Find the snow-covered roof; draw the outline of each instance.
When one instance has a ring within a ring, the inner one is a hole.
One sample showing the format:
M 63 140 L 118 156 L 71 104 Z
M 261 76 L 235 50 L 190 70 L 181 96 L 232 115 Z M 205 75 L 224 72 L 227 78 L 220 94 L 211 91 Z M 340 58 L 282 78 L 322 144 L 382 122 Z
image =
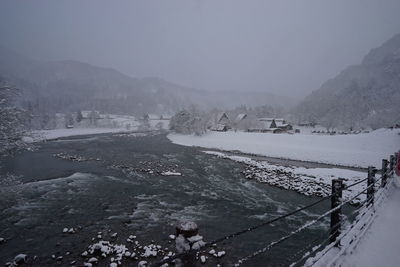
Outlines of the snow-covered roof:
M 247 116 L 247 114 L 243 113 L 239 114 L 238 114 L 235 120 L 235 122 L 239 122 L 246 118 Z
M 218 113 L 217 118 L 217 122 L 219 123 L 223 118 L 227 118 L 225 119 L 229 120 L 229 118 L 225 112 L 220 112 L 222 113 Z
M 285 127 L 290 125 L 286 123 L 284 123 L 281 121 L 275 121 L 276 127 Z

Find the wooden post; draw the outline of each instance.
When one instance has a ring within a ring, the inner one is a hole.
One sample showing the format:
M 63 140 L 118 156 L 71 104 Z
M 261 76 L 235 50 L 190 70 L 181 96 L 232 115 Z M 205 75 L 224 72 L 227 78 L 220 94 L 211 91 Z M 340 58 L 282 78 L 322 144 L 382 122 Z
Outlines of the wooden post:
M 388 160 L 386 159 L 382 159 L 382 176 L 381 187 L 384 187 L 386 185 L 388 176 L 388 167 L 387 169 L 388 164 Z
M 336 240 L 340 233 L 341 223 L 341 208 L 338 209 L 331 213 L 330 232 L 330 241 L 331 243 L 336 242 Z M 337 207 L 341 204 L 343 185 L 343 180 L 341 179 L 333 179 L 332 182 L 332 188 L 331 205 L 331 209 L 333 209 Z M 339 246 L 339 243 L 336 243 L 335 246 Z
M 394 170 L 395 161 L 395 157 L 394 155 L 390 155 L 389 166 L 390 174 L 392 177 Z
M 374 187 L 373 185 L 375 180 L 375 176 L 376 170 L 374 167 L 370 166 L 368 167 L 368 171 L 367 188 L 368 186 L 367 193 L 367 201 L 368 205 L 370 205 L 374 203 Z

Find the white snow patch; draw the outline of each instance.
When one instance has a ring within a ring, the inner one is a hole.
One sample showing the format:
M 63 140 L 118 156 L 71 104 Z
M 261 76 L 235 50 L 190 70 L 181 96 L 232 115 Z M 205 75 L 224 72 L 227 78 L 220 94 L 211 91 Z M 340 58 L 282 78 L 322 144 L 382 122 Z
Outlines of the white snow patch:
M 166 172 L 162 172 L 161 175 L 166 176 L 181 176 L 182 174 L 183 173 L 172 171 L 164 171 Z

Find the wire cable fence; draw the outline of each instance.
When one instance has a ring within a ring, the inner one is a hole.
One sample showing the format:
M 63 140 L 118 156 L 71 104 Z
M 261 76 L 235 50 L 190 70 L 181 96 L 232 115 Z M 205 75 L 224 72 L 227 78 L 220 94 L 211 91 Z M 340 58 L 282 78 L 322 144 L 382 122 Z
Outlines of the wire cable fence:
M 390 167 L 388 168 L 389 161 L 385 159 L 382 162 L 382 169 L 378 170 L 373 167 L 368 167 L 368 177 L 348 185 L 343 184 L 343 179 L 336 179 L 332 180 L 332 194 L 324 197 L 317 201 L 267 221 L 227 235 L 218 238 L 212 241 L 204 243 L 202 247 L 198 250 L 192 249 L 173 255 L 151 265 L 152 266 L 167 266 L 167 264 L 173 263 L 178 259 L 190 257 L 194 258 L 206 249 L 224 241 L 229 240 L 290 217 L 296 214 L 309 209 L 331 198 L 331 208 L 315 218 L 307 222 L 291 232 L 271 242 L 238 260 L 232 265 L 239 266 L 264 253 L 266 253 L 278 245 L 291 238 L 330 215 L 331 217 L 330 233 L 325 239 L 317 238 L 291 256 L 287 261 L 293 261 L 289 266 L 295 266 L 306 261 L 320 251 L 320 255 L 310 262 L 316 261 L 325 255 L 330 248 L 335 247 L 340 247 L 341 240 L 348 234 L 361 219 L 369 213 L 374 212 L 374 201 L 381 201 L 393 179 L 388 184 L 387 179 L 393 175 L 398 153 L 390 156 Z M 351 226 L 342 232 L 343 216 L 341 209 L 346 205 L 355 203 L 351 203 L 363 194 L 366 194 L 366 200 L 361 202 L 356 210 L 349 215 L 356 216 Z M 367 186 L 344 201 L 342 195 L 343 190 L 346 190 L 367 181 Z M 375 175 L 378 171 L 382 175 L 375 180 Z M 299 255 L 303 255 L 299 259 L 295 260 Z
M 340 235 L 337 242 L 341 243 L 343 239 L 345 239 L 352 231 L 357 230 L 361 233 L 359 236 L 355 235 L 351 236 L 347 242 L 349 244 L 353 247 L 356 245 L 357 241 L 356 239 L 360 236 L 362 236 L 372 223 L 374 218 L 375 206 L 370 207 L 366 204 L 361 208 L 356 210 L 359 214 L 351 226 L 347 228 L 345 232 Z M 383 202 L 385 197 L 387 197 L 387 193 L 390 187 L 393 183 L 393 180 L 391 180 L 388 186 L 379 190 L 379 193 L 376 199 L 376 203 Z M 322 251 L 320 255 L 311 261 L 312 262 L 306 265 L 310 266 L 325 256 L 333 246 L 333 244 L 331 244 Z M 328 266 L 332 265 L 340 256 L 344 254 L 346 250 L 346 246 L 342 246 L 339 252 L 330 261 L 327 265 Z M 366 218 L 368 214 L 369 218 Z

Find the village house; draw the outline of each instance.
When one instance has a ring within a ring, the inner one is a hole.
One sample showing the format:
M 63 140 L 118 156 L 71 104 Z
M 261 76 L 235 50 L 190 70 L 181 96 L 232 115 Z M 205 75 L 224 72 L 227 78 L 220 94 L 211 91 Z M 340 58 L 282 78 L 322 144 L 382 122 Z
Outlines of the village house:
M 238 130 L 248 130 L 251 124 L 251 120 L 247 114 L 245 113 L 242 113 L 238 114 L 232 124 L 232 129 L 233 127 L 235 131 Z
M 260 118 L 256 121 L 258 121 L 258 127 L 254 127 L 248 130 L 249 132 L 278 133 L 287 132 L 293 130 L 293 129 L 292 125 L 288 124 L 284 119 L 276 118 Z
M 235 125 L 238 125 L 242 122 L 247 118 L 247 114 L 243 113 L 239 114 L 238 114 L 234 121 Z
M 230 129 L 231 129 L 231 122 L 229 118 L 225 112 L 220 112 L 222 113 L 217 114 L 214 124 L 211 126 L 210 130 L 215 131 L 226 131 Z

